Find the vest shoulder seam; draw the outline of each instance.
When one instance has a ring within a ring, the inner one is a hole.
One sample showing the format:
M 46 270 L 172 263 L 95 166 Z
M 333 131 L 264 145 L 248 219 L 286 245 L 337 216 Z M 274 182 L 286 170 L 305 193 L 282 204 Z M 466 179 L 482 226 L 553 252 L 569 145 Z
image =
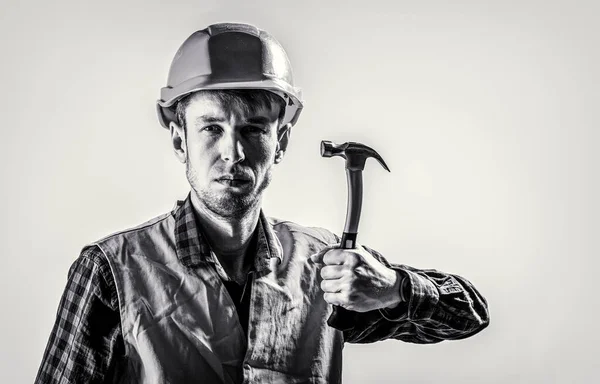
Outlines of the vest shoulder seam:
M 277 227 L 281 227 L 285 230 L 289 232 L 301 233 L 305 235 L 309 236 L 326 244 L 328 244 L 328 237 L 332 239 L 336 243 L 338 240 L 336 235 L 330 231 L 324 228 L 320 227 L 310 227 L 304 226 L 289 220 L 282 220 L 275 218 L 268 217 L 270 222 L 271 220 L 274 231 L 278 229 Z
M 144 222 L 138 225 L 115 232 L 110 234 L 90 243 L 91 244 L 98 244 L 103 243 L 117 236 L 135 232 L 140 231 L 152 226 L 156 225 L 174 215 L 174 211 L 170 211 L 170 212 L 162 214 Z

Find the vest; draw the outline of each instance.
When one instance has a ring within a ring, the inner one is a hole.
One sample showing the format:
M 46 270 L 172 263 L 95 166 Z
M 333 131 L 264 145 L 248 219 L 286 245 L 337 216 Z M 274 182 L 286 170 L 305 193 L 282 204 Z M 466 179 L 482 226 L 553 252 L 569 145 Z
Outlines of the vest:
M 111 235 L 95 243 L 106 256 L 115 280 L 127 360 L 117 382 L 157 384 L 172 383 L 236 384 L 241 383 L 321 384 L 341 382 L 343 332 L 326 325 L 333 307 L 323 300 L 318 266 L 308 258 L 327 245 L 337 242 L 335 236 L 325 229 L 303 227 L 291 222 L 268 219 L 260 222 L 280 246 L 281 259 L 272 257 L 264 263 L 265 267 L 251 273 L 250 312 L 247 337 L 237 317 L 235 306 L 211 262 L 192 268 L 185 267 L 178 256 L 175 236 L 176 212 L 180 207 L 137 227 Z M 257 254 L 256 258 L 265 258 L 266 254 Z

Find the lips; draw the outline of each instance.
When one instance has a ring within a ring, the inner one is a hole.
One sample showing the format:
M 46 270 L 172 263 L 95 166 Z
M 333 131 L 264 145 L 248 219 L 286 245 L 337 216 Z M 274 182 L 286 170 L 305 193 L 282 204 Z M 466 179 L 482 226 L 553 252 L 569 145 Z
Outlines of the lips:
M 216 179 L 220 184 L 232 187 L 239 187 L 247 184 L 251 182 L 250 178 L 244 175 L 225 175 Z
M 248 182 L 252 180 L 246 176 L 240 175 L 226 175 L 221 177 L 220 177 L 216 180 L 221 181 L 225 181 L 244 182 Z

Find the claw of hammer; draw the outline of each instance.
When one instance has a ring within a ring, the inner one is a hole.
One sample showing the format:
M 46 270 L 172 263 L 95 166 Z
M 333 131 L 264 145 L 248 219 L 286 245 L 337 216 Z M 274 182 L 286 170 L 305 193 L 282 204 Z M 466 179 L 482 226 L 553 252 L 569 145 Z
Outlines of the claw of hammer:
M 363 170 L 367 158 L 372 157 L 376 159 L 381 164 L 383 168 L 390 172 L 390 170 L 385 162 L 375 150 L 363 144 L 354 142 L 347 142 L 343 144 L 335 144 L 330 141 L 323 140 L 321 143 L 321 155 L 324 157 L 340 156 L 346 159 L 346 169 L 357 170 Z
M 362 205 L 362 173 L 367 158 L 373 157 L 389 172 L 389 168 L 379 154 L 373 149 L 363 144 L 354 142 L 349 142 L 342 144 L 335 144 L 330 141 L 321 141 L 321 155 L 324 157 L 340 156 L 346 160 L 346 169 L 348 185 L 348 199 L 346 221 L 341 247 L 345 249 L 352 249 L 355 245 Z

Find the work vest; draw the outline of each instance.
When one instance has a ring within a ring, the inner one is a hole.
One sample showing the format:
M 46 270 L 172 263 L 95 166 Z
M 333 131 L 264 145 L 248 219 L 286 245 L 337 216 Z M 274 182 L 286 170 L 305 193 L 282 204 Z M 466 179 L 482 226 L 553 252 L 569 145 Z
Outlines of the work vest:
M 327 230 L 303 227 L 294 223 L 262 218 L 263 226 L 277 242 L 281 258 L 270 257 L 261 268 L 250 275 L 251 295 L 247 337 L 237 317 L 235 306 L 212 263 L 204 263 L 194 268 L 185 267 L 178 256 L 175 236 L 177 206 L 173 211 L 135 228 L 114 234 L 95 243 L 106 256 L 115 280 L 127 363 L 120 375 L 120 383 L 202 383 L 208 384 L 265 383 L 297 384 L 304 383 L 341 383 L 343 333 L 326 324 L 333 308 L 324 301 L 320 287 L 319 268 L 308 257 L 336 241 L 335 236 Z M 257 258 L 267 257 L 264 251 Z

